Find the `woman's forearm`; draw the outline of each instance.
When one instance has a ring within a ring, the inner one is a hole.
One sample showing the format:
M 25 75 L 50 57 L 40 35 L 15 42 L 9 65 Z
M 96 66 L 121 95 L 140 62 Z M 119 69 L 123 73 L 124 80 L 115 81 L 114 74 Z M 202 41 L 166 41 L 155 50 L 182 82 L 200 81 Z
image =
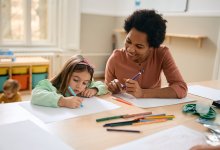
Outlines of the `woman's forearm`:
M 166 88 L 151 89 L 142 89 L 142 98 L 178 98 L 177 95 L 173 89 L 169 87 L 164 87 Z

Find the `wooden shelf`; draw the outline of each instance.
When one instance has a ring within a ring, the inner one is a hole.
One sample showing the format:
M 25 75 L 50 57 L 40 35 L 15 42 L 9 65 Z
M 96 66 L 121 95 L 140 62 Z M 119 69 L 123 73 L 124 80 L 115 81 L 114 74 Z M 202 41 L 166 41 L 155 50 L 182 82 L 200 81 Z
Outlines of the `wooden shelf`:
M 203 39 L 204 39 L 208 38 L 206 36 L 198 35 L 193 35 L 179 34 L 167 33 L 166 35 L 166 39 L 168 43 L 171 43 L 171 39 L 174 38 L 184 38 L 193 39 L 197 40 L 198 44 L 199 49 L 200 48 L 202 47 L 202 43 Z M 114 31 L 115 33 L 119 33 L 121 37 L 121 38 L 125 38 L 126 36 L 126 31 L 125 33 L 124 29 L 115 29 Z
M 170 42 L 171 44 L 171 39 L 174 38 L 183 38 L 194 39 L 198 41 L 198 47 L 202 48 L 200 47 L 202 47 L 202 43 L 203 39 L 208 38 L 206 36 L 196 35 L 192 35 L 180 34 L 176 34 L 168 33 L 166 34 L 166 38 L 169 44 Z
M 34 73 L 32 73 L 32 68 L 38 66 L 43 66 L 47 67 L 47 71 L 43 73 L 47 73 L 47 75 L 48 79 L 50 76 L 50 61 L 41 57 L 16 57 L 15 61 L 9 61 L 6 59 L 2 59 L 2 61 L 0 63 L 0 68 L 7 68 L 8 70 L 8 72 L 3 76 L 7 76 L 8 78 L 12 78 L 13 76 L 20 75 L 28 75 L 28 81 L 27 79 L 28 84 L 27 88 L 21 90 L 20 92 L 25 93 L 31 93 L 32 89 L 32 77 Z M 22 67 L 28 68 L 27 69 L 27 73 L 18 74 L 16 73 L 13 74 L 12 69 L 17 67 L 17 68 Z M 5 58 L 4 56 L 3 58 Z M 1 84 L 0 86 L 2 86 Z
M 9 62 L 14 60 L 15 58 L 15 56 L 13 55 L 9 56 L 11 55 L 0 55 L 0 62 L 7 62 L 5 61 Z

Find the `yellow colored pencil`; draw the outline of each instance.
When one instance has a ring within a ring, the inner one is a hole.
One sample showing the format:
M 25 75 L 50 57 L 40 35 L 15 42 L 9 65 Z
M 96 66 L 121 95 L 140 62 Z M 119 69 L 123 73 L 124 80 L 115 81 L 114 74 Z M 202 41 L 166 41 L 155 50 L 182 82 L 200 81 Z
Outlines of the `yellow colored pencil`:
M 168 120 L 166 119 L 158 119 L 156 120 L 155 120 L 147 122 L 143 122 L 133 123 L 132 125 L 136 126 L 139 125 L 143 125 L 155 123 L 164 122 Z

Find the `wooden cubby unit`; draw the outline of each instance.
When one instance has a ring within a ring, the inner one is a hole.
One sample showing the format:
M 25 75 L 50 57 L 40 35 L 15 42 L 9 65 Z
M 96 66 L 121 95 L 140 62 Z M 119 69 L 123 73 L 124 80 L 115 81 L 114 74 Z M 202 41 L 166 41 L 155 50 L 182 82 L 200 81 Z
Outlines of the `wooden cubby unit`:
M 24 75 L 28 76 L 28 79 L 27 88 L 19 90 L 21 91 L 19 92 L 26 93 L 31 93 L 32 89 L 32 68 L 34 67 L 45 66 L 47 68 L 45 72 L 43 72 L 47 74 L 47 78 L 51 77 L 50 76 L 50 61 L 44 58 L 40 57 L 16 57 L 15 61 L 8 61 L 1 60 L 0 63 L 0 68 L 7 68 L 8 70 L 6 76 L 8 76 L 9 79 L 16 77 L 14 76 Z M 22 73 L 22 68 L 26 68 L 27 70 L 27 72 L 26 73 Z M 13 68 L 17 68 L 17 69 L 16 73 L 13 73 Z M 21 73 L 19 73 L 19 67 L 22 67 L 20 68 Z M 0 86 L 2 86 L 1 84 Z

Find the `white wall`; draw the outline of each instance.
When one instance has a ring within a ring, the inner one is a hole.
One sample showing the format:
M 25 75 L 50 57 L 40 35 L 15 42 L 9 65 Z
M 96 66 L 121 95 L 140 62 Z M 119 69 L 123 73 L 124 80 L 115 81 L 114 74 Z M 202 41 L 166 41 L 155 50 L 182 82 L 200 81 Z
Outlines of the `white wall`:
M 211 80 L 213 76 L 214 68 L 215 57 L 217 50 L 218 31 L 217 33 L 219 27 L 220 17 L 196 17 L 190 16 L 192 17 L 165 17 L 168 21 L 168 25 L 167 32 L 169 33 L 173 33 L 193 35 L 202 35 L 208 37 L 203 40 L 202 47 L 198 47 L 196 39 L 173 38 L 170 44 L 164 43 L 169 46 L 178 66 L 187 82 L 201 81 L 206 80 Z
M 214 70 L 213 73 L 213 79 L 217 79 L 220 80 L 220 27 L 219 25 L 218 35 L 217 46 L 217 50 L 215 58 Z
M 59 6 L 58 10 L 59 12 L 57 17 L 59 18 L 58 22 L 57 22 L 59 26 L 58 27 L 58 44 L 61 49 L 66 50 L 79 50 L 80 40 L 80 8 L 81 8 L 80 4 L 80 0 L 66 0 L 62 1 L 59 1 Z
M 82 12 L 84 13 L 93 14 L 97 14 L 115 16 L 126 16 L 134 11 L 135 9 L 140 8 L 140 9 L 144 8 L 151 9 L 155 9 L 161 12 L 184 12 L 186 9 L 187 0 L 171 0 L 167 1 L 163 0 L 138 0 L 140 3 L 139 7 L 135 5 L 135 1 L 138 1 L 136 0 L 90 0 L 82 0 Z
M 83 55 L 84 56 L 91 62 L 95 65 L 95 76 L 103 76 L 106 62 L 112 51 L 112 36 L 113 30 L 115 27 L 115 17 L 111 16 L 94 15 L 82 14 L 81 17 L 81 21 L 80 48 Z
M 105 15 L 114 16 L 126 16 L 133 12 L 135 9 L 140 8 L 155 9 L 159 11 L 161 13 L 168 15 L 206 15 L 213 16 L 220 15 L 220 1 L 218 0 L 168 0 L 170 1 L 163 0 L 137 0 L 141 2 L 139 7 L 135 6 L 135 1 L 138 1 L 136 0 L 81 0 L 81 2 L 82 10 L 81 8 L 82 13 L 93 14 Z
M 188 0 L 188 7 L 187 11 L 190 12 L 194 12 L 206 14 L 213 14 L 211 15 L 219 14 L 220 12 L 220 1 L 218 0 Z

